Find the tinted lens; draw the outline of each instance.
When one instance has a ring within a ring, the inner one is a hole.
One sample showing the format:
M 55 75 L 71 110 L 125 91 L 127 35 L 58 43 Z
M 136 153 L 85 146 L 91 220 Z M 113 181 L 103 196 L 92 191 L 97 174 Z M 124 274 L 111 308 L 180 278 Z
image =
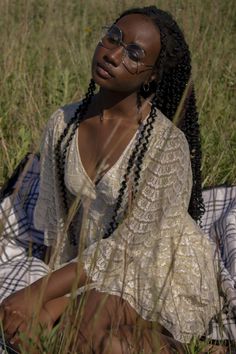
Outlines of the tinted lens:
M 123 64 L 129 72 L 133 74 L 137 73 L 138 69 L 139 62 L 137 61 L 131 60 L 128 55 L 126 51 L 126 55 L 123 57 L 122 62 Z
M 127 69 L 127 70 L 133 74 L 137 73 L 139 64 L 142 60 L 144 56 L 144 53 L 142 48 L 137 45 L 133 44 L 129 44 L 126 48 L 126 54 L 123 59 L 123 63 Z
M 128 56 L 130 60 L 137 62 L 139 62 L 143 59 L 144 55 L 142 48 L 141 48 L 137 45 L 133 44 L 129 44 L 128 46 L 127 44 L 126 51 Z
M 103 29 L 103 33 L 101 41 L 101 43 L 105 48 L 110 49 L 114 49 L 120 46 L 121 46 L 125 49 L 124 54 L 122 61 L 127 70 L 132 73 L 136 73 L 138 70 L 138 66 L 140 62 L 141 62 L 145 55 L 143 49 L 139 46 L 135 44 L 125 44 L 122 40 L 122 31 L 116 26 L 114 25 L 110 27 L 104 27 Z
M 105 32 L 103 35 L 102 39 L 102 43 L 106 48 L 111 49 L 116 47 L 119 46 L 122 39 L 122 34 L 118 27 L 114 26 L 113 26 L 109 28 L 105 28 Z

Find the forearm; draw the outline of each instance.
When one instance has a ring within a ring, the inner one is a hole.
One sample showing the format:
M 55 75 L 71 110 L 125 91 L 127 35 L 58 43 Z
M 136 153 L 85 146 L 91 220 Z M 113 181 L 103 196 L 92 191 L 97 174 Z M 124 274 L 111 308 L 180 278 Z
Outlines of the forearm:
M 44 308 L 48 314 L 52 323 L 54 324 L 56 321 L 62 314 L 65 310 L 70 300 L 70 297 L 62 296 L 64 297 L 56 298 L 44 304 Z
M 76 289 L 86 284 L 87 283 L 91 282 L 84 271 L 82 263 L 73 262 L 51 273 L 47 276 L 37 281 L 31 285 L 33 291 L 38 291 L 41 296 L 42 296 L 42 300 L 43 304 L 44 304 L 56 298 L 59 298 L 71 292 L 73 288 Z

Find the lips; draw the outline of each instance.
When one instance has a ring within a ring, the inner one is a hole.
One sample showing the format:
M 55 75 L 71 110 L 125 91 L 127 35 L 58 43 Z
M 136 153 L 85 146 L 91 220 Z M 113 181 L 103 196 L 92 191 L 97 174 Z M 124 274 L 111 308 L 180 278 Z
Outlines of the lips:
M 97 66 L 96 70 L 99 76 L 100 76 L 106 79 L 113 77 L 114 77 L 114 76 L 107 66 L 106 64 L 97 63 Z

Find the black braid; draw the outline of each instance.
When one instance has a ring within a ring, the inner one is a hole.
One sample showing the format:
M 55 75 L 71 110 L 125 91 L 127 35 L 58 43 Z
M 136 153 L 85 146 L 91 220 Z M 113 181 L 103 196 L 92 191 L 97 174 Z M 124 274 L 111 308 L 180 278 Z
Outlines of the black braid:
M 139 149 L 140 150 L 137 156 L 135 168 L 135 174 L 134 179 L 135 189 L 134 194 L 136 195 L 138 191 L 139 182 L 140 178 L 142 163 L 146 152 L 148 148 L 150 138 L 153 127 L 156 117 L 156 102 L 157 96 L 155 95 L 152 100 L 152 105 L 150 114 L 147 120 L 146 127 L 146 131 L 144 131 L 141 137 L 142 144 Z
M 72 118 L 65 128 L 57 142 L 55 149 L 55 156 L 57 172 L 58 176 L 59 189 L 61 196 L 66 215 L 68 213 L 69 209 L 67 191 L 64 180 L 65 166 L 66 155 L 68 148 L 75 133 L 80 123 L 83 119 L 87 111 L 89 105 L 94 94 L 95 88 L 95 84 L 94 80 L 91 80 L 89 86 L 88 90 L 82 102 L 76 110 Z M 70 232 L 71 238 L 71 243 L 76 245 L 76 238 L 72 231 Z M 61 148 L 63 143 L 65 144 L 62 150 Z M 65 138 L 67 142 L 64 142 Z
M 139 135 L 128 162 L 127 168 L 122 180 L 112 218 L 107 230 L 103 238 L 109 237 L 118 226 L 118 215 L 122 205 L 130 174 L 134 169 L 134 194 L 137 194 L 142 165 L 145 154 L 147 150 L 156 115 L 156 108 L 160 109 L 168 118 L 172 120 L 175 114 L 186 87 L 191 75 L 191 60 L 189 50 L 184 38 L 183 34 L 176 23 L 168 13 L 158 9 L 154 6 L 132 9 L 125 12 L 115 21 L 115 23 L 121 18 L 130 14 L 142 14 L 148 16 L 158 28 L 160 32 L 161 44 L 161 51 L 156 64 L 158 79 L 150 83 L 150 91 L 145 93 L 141 86 L 140 93 L 144 99 L 153 94 L 152 106 L 150 114 Z M 201 217 L 204 212 L 204 206 L 201 191 L 201 160 L 200 137 L 194 90 L 192 86 L 192 91 L 188 96 L 185 105 L 184 116 L 180 127 L 184 133 L 188 141 L 190 149 L 193 175 L 193 186 L 189 208 L 189 212 L 196 221 L 200 221 Z M 95 88 L 94 82 L 92 80 L 85 98 L 61 136 L 56 147 L 56 158 L 59 181 L 59 185 L 64 203 L 65 209 L 68 210 L 67 196 L 64 181 L 64 169 L 66 152 L 74 134 L 86 112 Z M 61 154 L 61 146 L 63 142 L 70 130 L 72 124 L 72 128 Z
M 126 171 L 124 175 L 122 180 L 120 190 L 119 188 L 118 196 L 111 221 L 106 232 L 105 233 L 103 238 L 106 238 L 110 236 L 117 227 L 118 225 L 117 216 L 118 218 L 118 212 L 121 208 L 124 194 L 127 187 L 127 181 L 130 174 L 135 161 L 135 159 L 139 150 L 140 145 L 142 142 L 142 133 L 141 133 L 138 138 L 136 142 L 135 146 L 129 158 Z
M 182 32 L 169 13 L 158 9 L 154 6 L 132 9 L 125 12 L 114 22 L 116 22 L 121 18 L 130 14 L 142 14 L 148 16 L 158 28 L 160 32 L 161 44 L 161 51 L 156 64 L 158 79 L 150 83 L 150 90 L 148 93 L 141 90 L 141 94 L 145 98 L 149 96 L 153 93 L 157 96 L 152 105 L 161 110 L 171 121 L 173 119 L 188 82 L 191 76 L 191 59 L 189 49 Z M 201 152 L 200 135 L 194 90 L 193 86 L 191 91 L 186 100 L 184 114 L 180 127 L 187 139 L 189 145 L 191 156 L 191 161 L 193 176 L 193 185 L 189 207 L 189 214 L 199 223 L 204 212 L 204 205 L 202 197 L 201 184 Z M 139 153 L 138 162 L 135 172 L 135 181 L 138 186 L 143 156 L 141 160 L 140 152 L 145 153 L 142 146 Z
M 190 152 L 192 169 L 193 177 L 193 185 L 190 203 L 192 207 L 192 217 L 198 220 L 198 211 L 200 211 L 200 214 L 203 215 L 205 210 L 202 198 L 201 173 L 201 150 L 200 135 L 198 119 L 196 112 L 193 108 L 195 105 L 195 95 L 193 87 L 192 92 L 188 98 L 187 103 L 188 109 L 186 109 L 185 118 L 182 124 L 182 129 L 185 133 L 187 139 L 190 143 Z
M 126 191 L 128 178 L 132 170 L 133 166 L 135 166 L 135 171 L 134 182 L 135 186 L 134 197 L 138 190 L 138 185 L 140 177 L 141 167 L 144 155 L 148 147 L 148 143 L 156 116 L 156 110 L 153 104 L 149 117 L 148 116 L 147 121 L 141 129 L 140 133 L 138 137 L 134 148 L 128 162 L 127 168 L 122 180 L 120 189 L 118 193 L 118 196 L 111 221 L 105 234 L 103 238 L 109 237 L 118 226 L 118 213 L 121 207 L 125 191 Z

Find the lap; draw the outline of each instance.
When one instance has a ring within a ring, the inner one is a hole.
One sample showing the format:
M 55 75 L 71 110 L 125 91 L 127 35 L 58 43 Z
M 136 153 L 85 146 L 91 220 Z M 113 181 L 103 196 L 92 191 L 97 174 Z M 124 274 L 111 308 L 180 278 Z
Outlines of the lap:
M 129 303 L 118 296 L 100 292 L 93 289 L 89 291 L 78 297 L 77 302 L 78 305 L 82 304 L 83 308 L 83 316 L 84 320 L 87 324 L 91 324 L 91 322 L 94 322 L 94 317 L 99 318 L 99 326 L 105 329 L 117 328 L 122 325 L 133 325 L 139 323 L 143 325 L 149 325 L 149 322 L 142 319 L 137 313 L 129 304 Z
M 76 348 L 84 348 L 84 352 L 92 353 L 107 353 L 111 351 L 112 346 L 112 353 L 137 353 L 137 344 L 140 349 L 146 348 L 145 354 L 153 352 L 153 344 L 163 348 L 159 353 L 172 353 L 172 349 L 176 351 L 176 345 L 180 347 L 179 353 L 181 353 L 181 344 L 176 341 L 172 338 L 170 333 L 157 323 L 152 323 L 141 318 L 139 314 L 129 305 L 129 303 L 118 296 L 100 292 L 95 290 L 90 290 L 78 297 L 76 303 L 77 311 L 77 315 L 73 314 L 70 318 L 70 329 L 74 328 L 74 339 L 72 347 L 72 351 L 76 351 Z M 65 322 L 68 327 L 68 316 Z M 105 349 L 109 347 L 109 351 Z

